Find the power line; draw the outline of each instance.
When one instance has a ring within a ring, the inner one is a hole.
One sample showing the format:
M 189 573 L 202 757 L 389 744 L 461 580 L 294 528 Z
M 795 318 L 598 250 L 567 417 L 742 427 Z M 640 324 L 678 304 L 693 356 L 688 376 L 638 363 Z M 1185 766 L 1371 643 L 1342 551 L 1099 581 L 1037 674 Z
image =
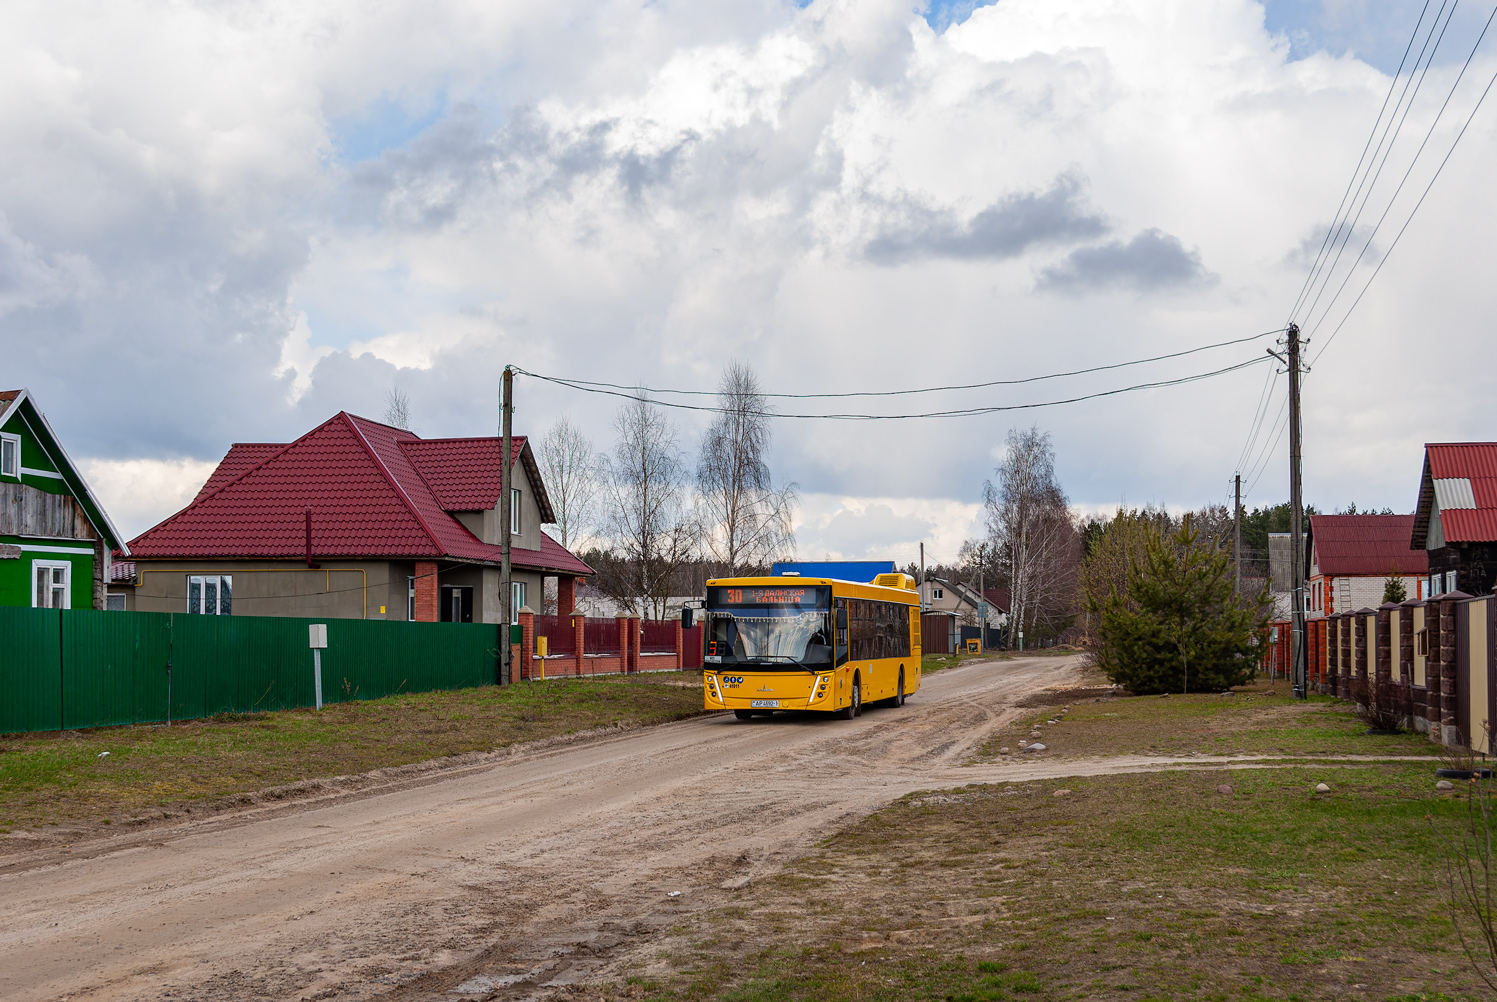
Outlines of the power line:
M 767 410 L 755 412 L 765 417 L 805 420 L 854 420 L 858 421 L 899 420 L 980 416 L 995 413 L 1043 408 L 1081 402 L 1141 390 L 1181 385 L 1222 375 L 1268 361 L 1267 355 L 1211 371 L 1173 379 L 1144 383 L 1062 399 L 1024 404 L 996 405 L 907 414 L 881 414 L 837 413 L 821 414 L 783 413 Z M 636 387 L 627 392 L 620 389 L 602 388 L 610 384 L 598 384 L 530 372 L 518 367 L 513 367 L 516 373 L 528 376 L 584 392 L 612 396 L 630 400 L 646 400 L 653 405 L 685 410 L 710 413 L 738 413 L 735 409 L 709 405 L 698 405 L 651 399 L 650 394 L 661 392 L 647 387 Z
M 1285 328 L 1245 337 L 1197 347 L 1173 353 L 1095 367 L 1008 380 L 997 380 L 978 383 L 883 391 L 860 391 L 836 393 L 760 393 L 760 397 L 776 399 L 831 399 L 865 397 L 890 397 L 1017 385 L 1122 368 L 1176 358 L 1222 347 L 1237 345 L 1283 333 Z M 565 383 L 575 388 L 594 387 L 623 391 L 632 397 L 638 388 L 622 384 L 568 378 Z M 710 390 L 652 389 L 649 393 L 672 395 L 717 397 L 719 392 Z
M 1401 94 L 1394 112 L 1399 117 L 1395 127 L 1390 119 L 1391 136 L 1385 129 L 1386 150 L 1380 140 L 1378 151 L 1382 152 L 1382 157 L 1377 163 L 1376 172 L 1372 173 L 1369 165 L 1369 174 L 1362 179 L 1366 185 L 1366 192 L 1356 209 L 1356 213 L 1349 223 L 1343 225 L 1335 255 L 1329 266 L 1322 271 L 1320 287 L 1305 313 L 1306 320 L 1313 316 L 1320 300 L 1323 296 L 1360 219 L 1367 206 L 1396 143 L 1402 128 L 1420 91 L 1450 22 L 1450 17 L 1446 18 L 1444 26 L 1440 28 L 1439 38 L 1434 38 L 1434 29 L 1439 26 L 1440 15 L 1445 9 L 1443 1 L 1442 6 L 1431 26 L 1430 33 L 1426 38 L 1425 47 L 1428 51 L 1429 59 L 1424 59 L 1425 49 L 1421 49 L 1419 56 L 1416 60 L 1417 84 L 1413 72 L 1405 86 L 1405 94 L 1409 95 L 1406 105 Z M 1408 169 L 1411 170 L 1424 148 L 1422 143 Z M 1389 209 L 1397 196 L 1397 189 L 1389 202 Z M 1435 40 L 1434 48 L 1428 48 L 1431 37 Z M 1355 270 L 1357 262 L 1354 260 L 1350 270 Z M 1334 302 L 1335 296 L 1327 307 L 1328 312 Z M 1451 18 L 1455 11 L 1455 5 L 1451 5 Z M 1409 94 L 1409 84 L 1413 84 L 1413 93 Z M 1398 115 L 1398 106 L 1403 108 L 1402 114 Z M 1423 68 L 1419 68 L 1422 60 Z M 1377 159 L 1377 151 L 1373 156 Z
M 1332 224 L 1327 228 L 1326 235 L 1297 298 L 1289 313 L 1289 319 L 1292 320 L 1309 289 L 1333 234 L 1337 230 L 1342 211 L 1365 161 L 1373 140 L 1376 136 L 1389 100 L 1397 86 L 1399 78 L 1413 44 L 1417 37 L 1430 1 L 1426 0 L 1399 65 L 1390 81 L 1389 89 L 1363 150 L 1332 220 Z
M 1320 357 L 1347 321 L 1387 261 L 1453 154 L 1497 80 L 1497 73 L 1494 73 L 1426 187 L 1384 255 L 1335 329 L 1316 354 L 1315 359 Z M 1439 120 L 1471 62 L 1484 37 L 1497 15 L 1497 5 L 1493 10 L 1441 108 L 1415 158 L 1416 162 L 1430 139 Z M 1353 271 L 1349 271 L 1316 327 L 1323 323 L 1335 301 L 1341 293 L 1392 207 L 1412 171 L 1414 165 L 1412 161 L 1393 197 L 1353 265 Z

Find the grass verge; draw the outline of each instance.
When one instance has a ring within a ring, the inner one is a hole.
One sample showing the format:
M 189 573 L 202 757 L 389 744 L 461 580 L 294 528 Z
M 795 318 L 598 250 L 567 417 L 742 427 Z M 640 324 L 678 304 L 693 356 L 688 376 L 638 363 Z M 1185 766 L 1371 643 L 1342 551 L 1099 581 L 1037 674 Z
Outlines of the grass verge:
M 675 930 L 657 965 L 602 993 L 607 999 L 668 999 L 988 1002 L 1007 999 L 1250 1000 L 1369 999 L 1406 1001 L 1484 998 L 1451 933 L 1437 879 L 1441 827 L 1465 809 L 1460 792 L 1437 794 L 1429 767 L 1392 764 L 1347 769 L 1296 768 L 1138 775 L 985 787 L 912 795 L 854 825 L 779 875 L 738 892 L 738 900 Z M 1328 795 L 1311 792 L 1322 779 L 1333 787 Z
M 1284 682 L 1272 688 L 1265 680 L 1224 697 L 1220 693 L 1139 697 L 1112 697 L 1089 691 L 1045 693 L 1023 716 L 994 735 L 979 752 L 978 761 L 997 759 L 1002 746 L 1017 754 L 1019 740 L 1030 740 L 1031 728 L 1038 724 L 1047 757 L 1125 754 L 1231 754 L 1435 756 L 1440 749 L 1421 734 L 1366 735 L 1367 722 L 1355 714 L 1353 704 L 1321 696 L 1294 702 Z
M 369 771 L 624 723 L 653 724 L 703 713 L 701 690 L 684 672 L 622 678 L 572 679 L 403 695 L 326 706 L 322 711 L 304 709 L 254 714 L 230 714 L 165 726 L 134 726 L 0 736 L 0 832 L 51 825 L 85 828 L 135 820 L 184 803 L 250 792 L 300 781 Z

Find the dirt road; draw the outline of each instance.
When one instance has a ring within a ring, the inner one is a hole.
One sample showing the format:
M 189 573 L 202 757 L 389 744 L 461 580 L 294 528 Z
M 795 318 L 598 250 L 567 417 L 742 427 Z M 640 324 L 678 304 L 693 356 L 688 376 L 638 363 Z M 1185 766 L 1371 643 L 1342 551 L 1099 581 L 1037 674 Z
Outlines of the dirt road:
M 723 899 L 734 882 L 768 872 L 842 825 L 911 790 L 1036 773 L 1041 762 L 971 769 L 960 764 L 1021 697 L 1037 689 L 1072 684 L 1080 672 L 1073 659 L 1044 658 L 974 664 L 933 675 L 903 709 L 871 709 L 856 721 L 763 720 L 740 722 L 721 714 L 562 748 L 541 749 L 389 792 L 271 811 L 261 809 L 75 850 L 89 857 L 12 859 L 0 875 L 0 999 L 181 999 L 528 998 L 594 976 L 633 955 L 681 911 Z

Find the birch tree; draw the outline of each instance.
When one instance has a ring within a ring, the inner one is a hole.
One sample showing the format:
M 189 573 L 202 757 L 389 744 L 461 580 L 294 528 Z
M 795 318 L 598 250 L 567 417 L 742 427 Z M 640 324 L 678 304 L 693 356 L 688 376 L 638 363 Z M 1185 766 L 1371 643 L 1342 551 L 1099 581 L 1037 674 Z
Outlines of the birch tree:
M 776 488 L 765 459 L 772 440 L 768 404 L 753 368 L 735 360 L 724 369 L 719 385 L 718 404 L 721 409 L 703 436 L 697 470 L 697 483 L 703 514 L 704 539 L 709 555 L 731 577 L 746 567 L 762 567 L 782 555 L 794 554 L 792 515 L 799 498 L 794 483 Z
M 391 387 L 387 392 L 385 400 L 385 409 L 383 415 L 383 424 L 409 431 L 411 424 L 411 407 L 409 397 L 397 387 Z
M 661 618 L 678 569 L 695 555 L 696 530 L 685 503 L 686 468 L 675 428 L 664 414 L 642 395 L 623 406 L 615 417 L 616 442 L 613 455 L 605 461 L 609 526 L 622 567 L 622 580 L 612 596 L 628 609 Z
M 997 479 L 983 483 L 987 528 L 1001 575 L 1007 578 L 1010 590 L 1010 614 L 1009 645 L 1015 647 L 1020 630 L 1033 637 L 1038 626 L 1058 631 L 1071 616 L 1081 538 L 1068 508 L 1068 499 L 1055 477 L 1053 448 L 1049 434 L 1034 428 L 1008 432 L 1004 462 L 996 469 Z
M 540 441 L 538 450 L 547 490 L 556 518 L 553 533 L 561 544 L 569 549 L 581 544 L 594 527 L 599 491 L 599 458 L 592 444 L 576 425 L 564 416 L 556 421 Z

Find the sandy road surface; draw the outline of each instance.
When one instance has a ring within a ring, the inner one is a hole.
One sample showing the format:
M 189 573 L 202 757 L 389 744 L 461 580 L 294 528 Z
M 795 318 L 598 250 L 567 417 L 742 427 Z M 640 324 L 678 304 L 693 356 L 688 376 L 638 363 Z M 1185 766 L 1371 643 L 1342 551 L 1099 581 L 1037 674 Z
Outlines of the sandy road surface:
M 1072 659 L 1045 658 L 975 664 L 939 673 L 902 709 L 872 709 L 856 721 L 761 720 L 743 723 L 721 714 L 527 755 L 396 791 L 156 831 L 149 839 L 94 847 L 89 858 L 12 860 L 0 875 L 0 999 L 75 999 L 456 998 L 453 988 L 518 999 L 593 976 L 687 910 L 724 898 L 723 883 L 766 872 L 843 824 L 910 790 L 1037 773 L 1040 762 L 974 769 L 959 764 L 1025 693 L 1075 681 L 1078 669 Z

